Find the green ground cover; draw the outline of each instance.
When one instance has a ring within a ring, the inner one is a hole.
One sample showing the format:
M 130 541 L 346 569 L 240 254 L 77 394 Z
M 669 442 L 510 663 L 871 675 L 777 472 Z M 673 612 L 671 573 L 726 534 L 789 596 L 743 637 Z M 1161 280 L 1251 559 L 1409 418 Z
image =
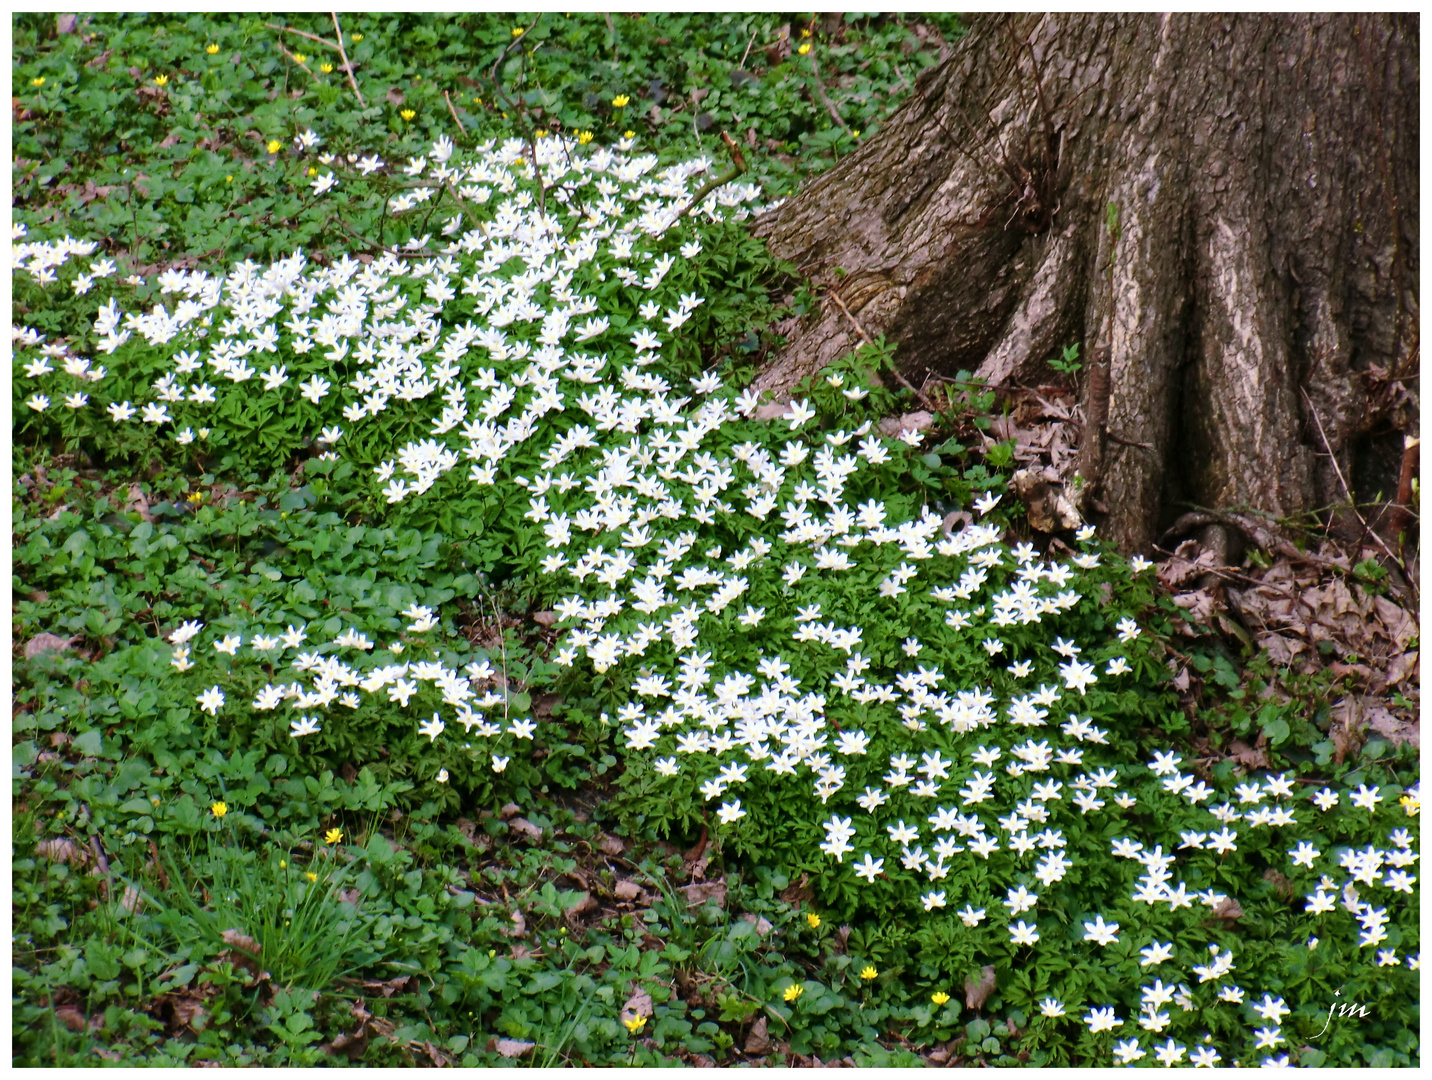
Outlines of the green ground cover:
M 1173 605 L 1091 531 L 1037 551 L 1004 488 L 1013 447 L 986 437 L 993 397 L 966 379 L 948 383 L 935 429 L 891 434 L 878 421 L 903 409 L 880 340 L 807 381 L 789 406 L 766 410 L 750 379 L 810 296 L 742 224 L 871 134 L 959 25 L 947 18 L 553 15 L 339 17 L 15 16 L 14 1061 L 25 1064 L 600 1064 L 849 1058 L 856 1063 L 1416 1064 L 1417 762 L 1376 739 L 1345 757 L 1324 731 L 1329 682 L 1300 683 L 1211 644 L 1188 659 L 1209 676 L 1201 732 L 1265 734 L 1271 768 L 1195 761 L 1165 660 Z M 1324 1025 L 1334 1000 L 1377 1003 L 1368 1015 Z

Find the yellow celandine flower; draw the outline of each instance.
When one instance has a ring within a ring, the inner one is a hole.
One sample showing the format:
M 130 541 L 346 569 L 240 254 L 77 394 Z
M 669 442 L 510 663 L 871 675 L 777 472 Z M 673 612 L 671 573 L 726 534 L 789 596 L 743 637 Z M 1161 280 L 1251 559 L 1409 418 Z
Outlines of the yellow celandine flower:
M 267 151 L 271 154 L 277 154 L 282 147 L 282 143 L 276 139 L 272 139 L 267 144 Z
M 474 96 L 473 101 L 476 104 L 480 105 L 483 103 L 481 97 Z
M 228 810 L 227 804 L 222 801 L 216 801 L 211 806 L 211 813 L 217 818 L 222 818 L 227 814 Z
M 309 882 L 316 882 L 318 879 L 318 875 L 312 871 L 304 873 Z
M 803 42 L 798 48 L 798 54 L 805 55 L 810 52 L 812 46 L 810 42 Z
M 169 77 L 166 75 L 160 75 L 155 77 L 154 81 L 157 86 L 162 87 L 166 85 L 169 81 Z
M 806 920 L 810 929 L 817 929 L 821 924 L 821 918 L 818 913 L 811 912 L 807 913 Z
M 325 843 L 334 844 L 340 843 L 343 839 L 343 833 L 341 829 L 337 828 L 331 828 L 325 834 Z
M 871 965 L 866 965 L 860 972 L 860 978 L 867 981 L 875 979 L 878 975 L 877 969 Z
M 631 139 L 635 137 L 636 133 L 632 130 L 628 130 L 624 132 L 623 137 L 627 139 Z
M 308 58 L 305 54 L 299 53 L 294 53 L 294 59 L 301 64 L 306 63 Z
M 210 55 L 216 55 L 220 50 L 218 43 L 212 43 L 206 46 L 206 52 Z
M 288 864 L 287 864 L 286 860 L 280 860 L 279 867 L 281 869 L 287 869 Z
M 416 115 L 415 111 L 411 109 L 405 109 L 400 112 L 400 118 L 406 121 L 411 121 Z
M 852 131 L 852 137 L 858 139 L 860 135 L 860 129 L 856 129 Z
M 318 175 L 318 171 L 316 167 L 310 167 L 307 172 L 309 177 L 315 177 Z
M 810 28 L 803 28 L 801 31 L 801 35 L 803 38 L 807 38 L 811 36 L 811 32 Z
M 230 183 L 234 180 L 232 174 L 226 175 L 225 180 L 226 183 Z
M 46 77 L 36 77 L 31 79 L 31 85 L 35 87 L 42 87 L 46 80 Z
M 334 64 L 326 62 L 320 65 L 320 71 L 326 74 L 331 73 L 334 69 Z
M 950 995 L 942 991 L 938 991 L 931 995 L 932 1002 L 938 1006 L 942 1006 L 950 1000 Z
M 629 103 L 629 96 L 625 94 L 620 94 L 612 99 L 612 105 L 619 108 L 624 107 Z
M 579 144 L 584 145 L 589 143 L 593 140 L 594 136 L 592 132 L 588 130 L 578 131 L 578 140 Z
M 783 999 L 787 1002 L 793 1002 L 801 996 L 803 992 L 803 986 L 799 984 L 792 984 L 787 987 L 783 993 Z
M 351 36 L 351 40 L 356 43 L 363 41 L 364 34 L 358 33 Z
M 512 30 L 512 37 L 519 37 L 523 35 L 525 31 L 523 27 L 514 27 Z
M 634 1035 L 640 1031 L 646 1022 L 646 1016 L 637 1015 L 628 1020 L 623 1021 L 625 1027 Z
M 1418 798 L 1409 795 L 1405 795 L 1399 799 L 1399 803 L 1404 809 L 1408 817 L 1416 816 L 1420 808 L 1420 802 Z

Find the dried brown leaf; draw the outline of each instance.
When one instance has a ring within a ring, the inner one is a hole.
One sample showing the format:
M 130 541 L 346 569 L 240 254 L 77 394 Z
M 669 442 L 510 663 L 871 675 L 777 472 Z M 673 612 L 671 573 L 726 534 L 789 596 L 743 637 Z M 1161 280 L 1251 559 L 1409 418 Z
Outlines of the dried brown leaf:
M 973 974 L 967 977 L 964 987 L 966 1007 L 979 1010 L 996 987 L 995 970 L 992 965 L 985 965 L 977 975 Z
M 491 1038 L 486 1047 L 489 1052 L 498 1052 L 503 1058 L 515 1059 L 530 1055 L 535 1047 L 535 1043 L 521 1040 L 498 1038 Z
M 628 879 L 624 879 L 617 882 L 613 889 L 613 894 L 617 900 L 635 903 L 649 903 L 649 897 L 645 889 L 635 882 Z
M 85 1031 L 88 1026 L 88 1021 L 78 1008 L 73 1005 L 61 1005 L 56 1007 L 54 1011 L 55 1017 L 71 1031 L 78 1032 Z
M 25 643 L 24 650 L 25 659 L 31 659 L 44 652 L 62 652 L 70 648 L 76 639 L 72 637 L 62 637 L 46 632 L 37 635 Z
M 543 830 L 524 817 L 515 817 L 508 822 L 513 830 L 530 838 L 535 842 L 542 840 Z
M 55 838 L 41 842 L 36 846 L 36 854 L 55 862 L 59 862 L 79 867 L 85 865 L 89 859 L 89 851 L 66 838 Z
M 724 881 L 693 883 L 680 888 L 685 895 L 689 906 L 698 906 L 709 901 L 713 902 L 719 907 L 724 908 L 726 899 L 727 889 Z
M 765 1015 L 759 1015 L 752 1024 L 743 1048 L 746 1054 L 752 1056 L 763 1056 L 771 1050 L 772 1043 L 768 1033 L 768 1022 Z
M 758 936 L 765 937 L 773 928 L 773 924 L 763 916 L 759 916 L 753 913 L 744 913 L 741 917 L 743 921 L 748 922 L 756 928 Z

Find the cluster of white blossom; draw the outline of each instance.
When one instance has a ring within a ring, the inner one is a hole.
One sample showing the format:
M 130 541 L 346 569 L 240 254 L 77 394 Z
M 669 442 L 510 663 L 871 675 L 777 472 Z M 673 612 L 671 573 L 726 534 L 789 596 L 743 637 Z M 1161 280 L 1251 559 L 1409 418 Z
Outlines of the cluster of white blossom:
M 1124 617 L 1106 642 L 1029 641 L 1029 629 L 1101 600 L 1086 579 L 1101 559 L 1091 550 L 1042 562 L 1029 544 L 1010 549 L 990 524 L 949 532 L 930 508 L 895 516 L 883 498 L 921 434 L 886 437 L 868 421 L 826 431 L 809 401 L 793 400 L 778 421 L 756 421 L 759 395 L 728 390 L 714 374 L 677 373 L 662 352 L 705 299 L 665 283 L 677 260 L 698 257 L 700 240 L 666 240 L 709 164 L 700 160 L 656 171 L 656 158 L 544 138 L 535 157 L 515 139 L 460 162 L 445 140 L 402 170 L 420 184 L 395 195 L 388 209 L 398 216 L 450 191 L 464 208 L 444 223 L 439 249 L 424 235 L 402 251 L 315 267 L 300 254 L 266 267 L 244 262 L 225 277 L 170 270 L 159 284 L 176 302 L 129 315 L 111 299 L 95 321 L 101 350 L 112 355 L 135 335 L 174 354 L 152 401 L 106 405 L 115 422 L 177 423 L 168 410 L 214 405 L 221 385 L 258 379 L 275 406 L 337 394 L 348 425 L 369 423 L 397 402 L 432 401 L 427 435 L 398 448 L 374 470 L 389 504 L 427 492 L 465 462 L 461 483 L 498 487 L 541 532 L 536 555 L 561 627 L 556 662 L 631 691 L 615 717 L 628 758 L 709 801 L 721 826 L 740 828 L 744 785 L 839 807 L 823 824 L 822 854 L 863 881 L 914 881 L 924 911 L 949 907 L 966 926 L 1003 925 L 1013 946 L 1036 944 L 1039 895 L 1081 864 L 1110 865 L 1108 853 L 1070 848 L 1070 828 L 1116 837 L 1111 853 L 1144 869 L 1128 899 L 1161 912 L 1201 905 L 1215 912 L 1231 898 L 1179 877 L 1178 861 L 1237 852 L 1240 838 L 1297 826 L 1339 802 L 1337 793 L 1298 794 L 1287 776 L 1248 780 L 1227 797 L 1161 752 L 1149 768 L 1191 811 L 1179 838 L 1142 835 L 1135 784 L 1150 781 L 1142 765 L 1112 759 L 1108 735 L 1083 705 L 1132 670 L 1125 654 L 1140 628 Z M 356 629 L 305 650 L 306 626 L 279 633 L 227 634 L 210 644 L 219 654 L 284 659 L 308 679 L 268 683 L 251 703 L 261 713 L 288 704 L 293 738 L 321 732 L 327 711 L 360 707 L 364 694 L 405 709 L 427 682 L 443 704 L 417 727 L 434 744 L 505 770 L 515 740 L 532 740 L 538 722 L 513 715 L 491 663 L 387 662 Z M 1306 841 L 1289 850 L 1290 869 L 1327 869 L 1306 910 L 1355 912 L 1366 949 L 1385 943 L 1386 892 L 1411 893 L 1412 838 L 1399 829 L 1386 847 L 1327 857 Z M 1170 1024 L 1169 1002 L 1186 1011 L 1245 1002 L 1233 950 L 1210 946 L 1209 960 L 1179 969 L 1170 943 L 1141 944 L 1151 978 L 1136 1025 L 1155 1036 Z M 70 241 L 17 248 L 16 265 L 39 277 L 88 248 Z M 733 183 L 710 193 L 693 212 L 710 220 L 746 214 L 757 189 Z M 59 348 L 28 362 L 27 378 L 49 375 L 48 359 L 65 355 L 66 372 L 97 381 L 104 373 Z M 1105 948 L 1136 932 L 1094 912 L 1083 939 Z M 1264 995 L 1257 1048 L 1278 1047 L 1281 1000 Z M 199 624 L 173 632 L 174 667 L 188 669 Z M 1083 1020 L 1093 1032 L 1121 1028 L 1115 1005 L 1096 1005 Z M 605 309 L 594 294 L 611 277 L 639 301 Z M 873 619 L 902 647 L 876 656 L 865 640 Z M 202 709 L 216 714 L 227 701 L 218 685 L 197 696 Z M 412 607 L 412 634 L 438 625 L 431 609 Z M 1136 1036 L 1114 1048 L 1124 1064 L 1146 1056 Z M 1153 1054 L 1172 1065 L 1189 1051 L 1171 1038 Z M 866 393 L 831 374 L 830 386 L 854 403 Z M 321 440 L 336 456 L 344 428 L 324 427 Z M 983 881 L 978 891 L 951 895 L 946 880 Z M 1363 786 L 1350 799 L 1370 811 L 1381 796 Z M 1217 1064 L 1218 1051 L 1197 1045 L 1192 1063 Z M 15 341 L 34 350 L 41 337 L 20 327 Z M 1063 1016 L 1065 1004 L 1047 997 L 1044 1015 Z M 1394 949 L 1382 949 L 1377 963 L 1402 963 Z

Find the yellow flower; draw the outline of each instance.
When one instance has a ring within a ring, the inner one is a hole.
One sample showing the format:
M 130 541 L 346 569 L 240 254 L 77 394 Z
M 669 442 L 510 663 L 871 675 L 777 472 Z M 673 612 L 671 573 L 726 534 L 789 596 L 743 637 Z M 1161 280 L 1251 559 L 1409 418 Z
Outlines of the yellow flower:
M 343 833 L 341 829 L 337 828 L 331 828 L 325 834 L 325 843 L 334 844 L 340 843 L 343 839 Z
M 858 139 L 860 135 L 860 129 L 856 129 L 852 131 L 852 137 Z
M 304 873 L 306 877 L 309 882 L 316 882 L 318 879 L 318 875 L 312 871 Z
M 867 981 L 875 979 L 878 975 L 877 969 L 871 965 L 866 965 L 860 972 L 860 978 Z
M 481 105 L 482 101 L 481 97 L 474 96 L 473 101 L 476 104 Z
M 310 167 L 307 172 L 308 177 L 315 177 L 318 175 L 318 171 L 316 167 Z
M 631 139 L 635 137 L 636 133 L 632 130 L 628 130 L 624 132 L 623 137 L 627 139 Z
M 326 62 L 320 65 L 320 71 L 326 74 L 331 73 L 334 69 L 334 64 Z
M 950 1000 L 950 995 L 942 991 L 938 991 L 931 995 L 932 1002 L 938 1006 L 942 1006 Z
M 31 79 L 31 85 L 37 88 L 43 86 L 46 80 L 45 77 L 36 77 Z
M 583 130 L 578 132 L 577 136 L 579 144 L 584 145 L 589 143 L 593 140 L 594 136 L 592 132 L 588 130 Z
M 1409 795 L 1405 795 L 1399 799 L 1399 803 L 1404 809 L 1408 817 L 1416 816 L 1420 808 L 1420 802 L 1418 798 Z
M 234 180 L 232 174 L 226 175 L 225 180 L 226 183 L 230 183 Z
M 206 46 L 206 52 L 210 55 L 216 55 L 220 50 L 218 43 L 212 43 Z
M 155 77 L 154 81 L 157 86 L 162 87 L 166 85 L 169 81 L 169 77 L 166 75 L 160 75 Z
M 282 147 L 281 141 L 274 139 L 267 142 L 267 151 L 271 154 L 277 154 Z
M 413 120 L 416 114 L 414 110 L 410 109 L 402 109 L 399 116 L 405 121 L 409 121 Z
M 191 503 L 197 504 L 202 502 L 204 497 L 203 492 L 199 491 L 196 491 L 187 496 L 187 501 Z
M 538 130 L 536 133 L 536 139 L 542 139 L 547 137 L 551 133 L 546 130 Z
M 807 914 L 806 918 L 808 925 L 811 929 L 817 929 L 821 924 L 821 918 L 817 913 L 811 912 Z
M 797 52 L 801 55 L 805 55 L 809 53 L 812 47 L 810 42 L 804 42 L 798 47 Z
M 809 28 L 803 28 L 801 31 L 801 35 L 804 39 L 810 37 L 812 32 Z
M 803 992 L 803 986 L 799 984 L 792 984 L 784 990 L 782 997 L 787 1002 L 793 1002 L 800 997 Z
M 612 105 L 619 108 L 624 107 L 629 103 L 629 96 L 624 94 L 620 94 L 612 99 Z
M 646 1016 L 636 1015 L 630 1019 L 623 1021 L 624 1026 L 634 1035 L 640 1031 L 644 1026 L 646 1022 Z
M 211 806 L 211 812 L 217 818 L 222 818 L 227 814 L 228 810 L 227 804 L 222 801 L 216 801 Z
M 522 36 L 524 32 L 524 28 L 520 27 L 514 27 L 511 32 L 513 37 L 518 37 Z
M 354 43 L 361 42 L 363 39 L 364 35 L 360 33 L 355 34 L 351 35 L 351 39 Z
M 300 53 L 294 53 L 294 58 L 298 63 L 303 64 L 307 62 L 307 55 Z

